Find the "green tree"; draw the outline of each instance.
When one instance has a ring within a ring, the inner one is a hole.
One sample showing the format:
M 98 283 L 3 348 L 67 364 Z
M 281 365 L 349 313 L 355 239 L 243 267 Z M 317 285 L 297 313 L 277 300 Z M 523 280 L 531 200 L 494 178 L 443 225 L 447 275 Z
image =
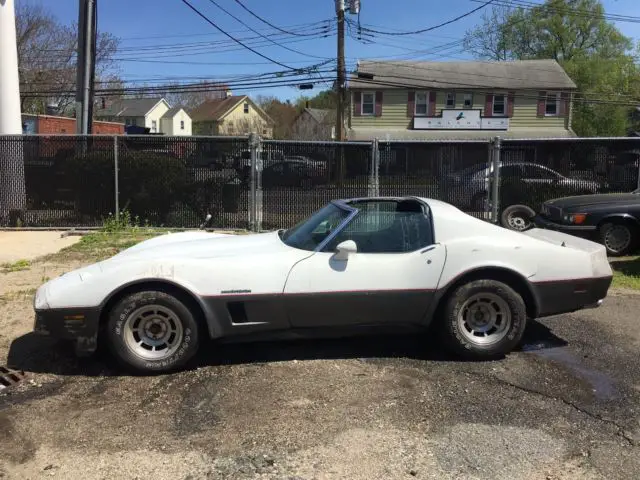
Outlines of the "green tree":
M 578 91 L 574 101 L 573 128 L 580 136 L 612 136 L 625 135 L 630 127 L 630 107 L 623 104 L 639 101 L 637 86 L 640 78 L 640 70 L 631 52 L 634 43 L 604 18 L 604 8 L 600 0 L 547 0 L 543 5 L 531 9 L 499 7 L 484 15 L 481 24 L 465 33 L 464 46 L 478 58 L 494 60 L 555 59 L 560 63 L 577 85 Z
M 289 101 L 283 102 L 272 96 L 258 96 L 256 101 L 265 112 L 273 119 L 275 123 L 273 135 L 274 139 L 286 139 L 290 138 L 292 124 L 295 120 L 298 114 L 298 110 Z
M 337 93 L 333 90 L 325 90 L 312 97 L 302 96 L 297 99 L 295 103 L 300 112 L 306 107 L 307 103 L 310 108 L 328 109 L 333 110 L 337 108 Z

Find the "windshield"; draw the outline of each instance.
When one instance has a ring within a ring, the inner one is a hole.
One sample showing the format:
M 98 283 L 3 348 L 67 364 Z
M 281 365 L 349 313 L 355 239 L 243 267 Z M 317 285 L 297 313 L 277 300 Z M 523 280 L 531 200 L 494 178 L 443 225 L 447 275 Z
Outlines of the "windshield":
M 315 250 L 350 214 L 349 210 L 331 203 L 321 209 L 308 218 L 282 233 L 280 237 L 285 244 L 294 248 L 311 251 Z

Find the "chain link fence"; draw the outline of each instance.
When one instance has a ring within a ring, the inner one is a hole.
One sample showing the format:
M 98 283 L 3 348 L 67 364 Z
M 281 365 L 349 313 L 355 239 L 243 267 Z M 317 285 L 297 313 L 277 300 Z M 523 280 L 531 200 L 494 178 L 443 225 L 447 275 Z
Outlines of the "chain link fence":
M 429 141 L 317 142 L 266 140 L 256 137 L 170 137 L 151 135 L 128 136 L 24 135 L 0 137 L 0 227 L 87 227 L 103 225 L 105 219 L 125 211 L 141 224 L 181 228 L 197 228 L 210 213 L 209 227 L 261 230 L 287 227 L 299 222 L 332 199 L 372 196 L 420 196 L 444 200 L 473 215 L 498 223 L 505 207 L 519 203 L 537 211 L 541 203 L 551 198 L 588 193 L 629 192 L 637 188 L 640 165 L 640 138 Z

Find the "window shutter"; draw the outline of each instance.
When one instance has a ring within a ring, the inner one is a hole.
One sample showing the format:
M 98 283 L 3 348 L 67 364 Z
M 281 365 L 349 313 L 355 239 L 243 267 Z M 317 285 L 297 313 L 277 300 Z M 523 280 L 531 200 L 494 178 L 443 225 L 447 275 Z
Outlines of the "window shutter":
M 546 106 L 546 92 L 544 91 L 540 91 L 539 93 L 537 105 L 537 117 L 543 117 L 545 116 Z
M 513 117 L 514 111 L 515 92 L 512 91 L 508 93 L 508 97 L 507 99 L 508 103 L 507 108 L 507 115 L 509 118 Z
M 434 91 L 429 91 L 428 94 L 428 116 L 432 117 L 436 115 L 436 92 Z
M 413 116 L 415 112 L 415 91 L 411 90 L 408 92 L 407 111 L 407 117 L 413 117 Z
M 375 116 L 381 116 L 382 114 L 383 91 L 376 91 L 375 94 Z
M 362 92 L 358 91 L 355 91 L 353 96 L 354 98 L 354 116 L 361 116 L 361 106 Z
M 484 117 L 492 117 L 493 111 L 493 95 L 491 94 L 487 94 L 485 98 Z
M 568 116 L 569 114 L 569 93 L 567 92 L 562 92 L 561 95 L 560 108 L 560 112 L 558 113 L 562 116 Z

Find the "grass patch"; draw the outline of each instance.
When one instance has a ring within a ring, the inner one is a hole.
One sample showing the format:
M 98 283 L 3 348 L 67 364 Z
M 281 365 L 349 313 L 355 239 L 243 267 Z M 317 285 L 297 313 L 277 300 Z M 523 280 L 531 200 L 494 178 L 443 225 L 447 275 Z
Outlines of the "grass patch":
M 625 288 L 629 289 L 640 290 L 640 256 L 633 257 L 623 257 L 610 260 L 611 267 L 614 273 L 613 278 L 612 287 L 617 288 Z
M 0 296 L 0 305 L 4 305 L 11 301 L 23 299 L 21 300 L 31 300 L 35 294 L 36 288 L 27 289 L 8 292 Z
M 101 231 L 84 236 L 76 243 L 49 257 L 49 260 L 65 261 L 71 259 L 77 259 L 99 261 L 110 257 L 138 243 L 166 232 L 158 231 L 151 229 L 131 229 L 116 231 Z
M 7 273 L 19 271 L 26 270 L 30 268 L 30 261 L 22 259 L 12 263 L 3 263 L 0 267 L 0 271 L 3 273 Z

